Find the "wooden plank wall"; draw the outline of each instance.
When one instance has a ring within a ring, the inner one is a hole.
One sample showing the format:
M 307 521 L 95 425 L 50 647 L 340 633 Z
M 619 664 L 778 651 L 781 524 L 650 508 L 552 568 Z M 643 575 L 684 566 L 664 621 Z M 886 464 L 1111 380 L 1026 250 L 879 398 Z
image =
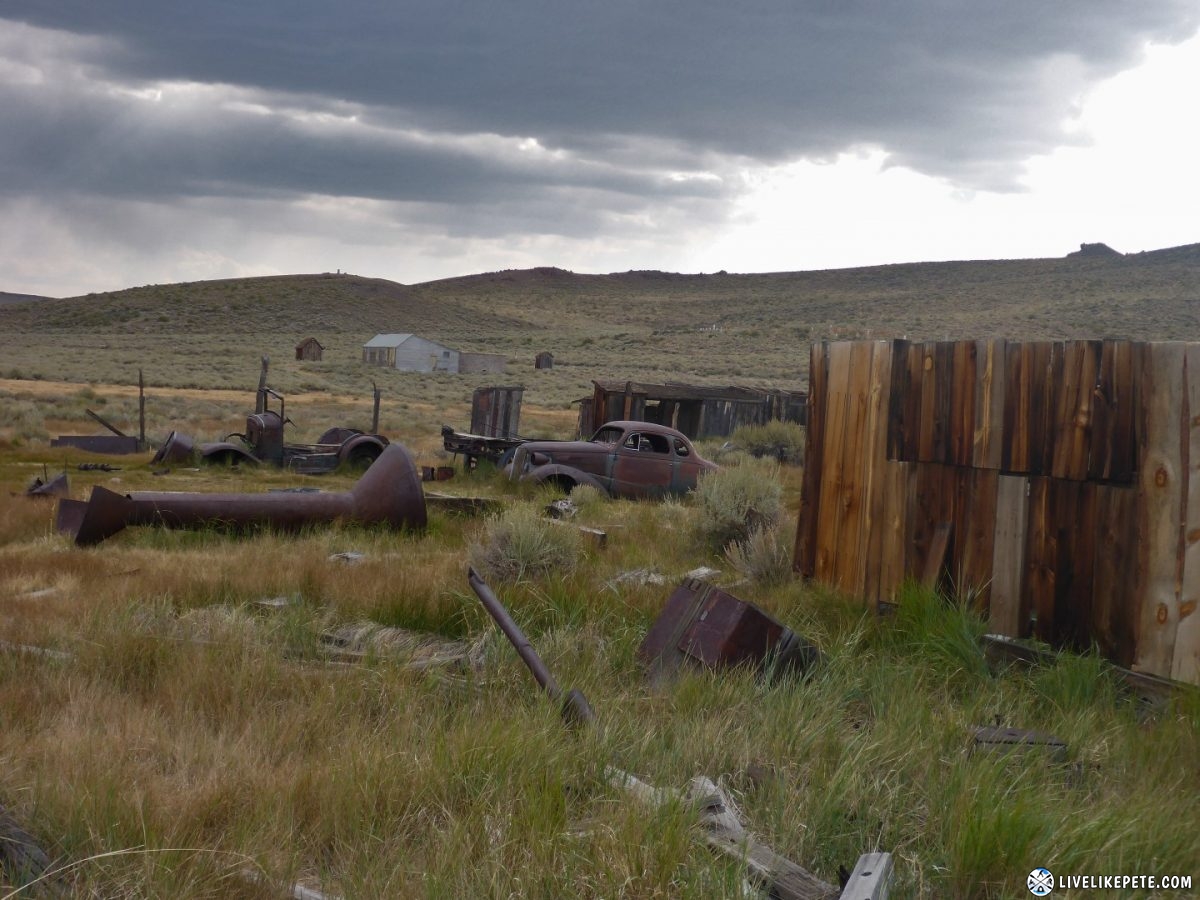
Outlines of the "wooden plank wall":
M 1119 665 L 1192 683 L 1200 680 L 1200 344 L 1113 341 L 1013 342 L 998 339 L 954 342 L 841 342 L 813 345 L 810 362 L 809 431 L 795 554 L 796 571 L 876 604 L 894 600 L 903 582 L 931 572 L 941 587 L 973 602 L 997 633 L 1081 649 L 1094 646 Z

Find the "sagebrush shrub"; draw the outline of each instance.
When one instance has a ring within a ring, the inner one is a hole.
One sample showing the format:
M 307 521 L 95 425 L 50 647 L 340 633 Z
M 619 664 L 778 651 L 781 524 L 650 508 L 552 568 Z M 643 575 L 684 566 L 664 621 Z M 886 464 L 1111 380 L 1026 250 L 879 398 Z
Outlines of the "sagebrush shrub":
M 791 552 L 780 525 L 776 522 L 773 526 L 754 528 L 744 540 L 729 543 L 724 550 L 726 558 L 736 571 L 752 581 L 763 584 L 780 584 L 791 576 Z
M 751 425 L 738 427 L 731 436 L 731 442 L 736 446 L 744 449 L 756 457 L 763 457 L 775 459 L 781 462 L 799 462 L 803 457 L 806 439 L 806 429 L 799 424 L 777 420 L 773 420 L 761 425 Z
M 482 539 L 471 544 L 468 551 L 471 564 L 482 575 L 505 581 L 519 581 L 526 578 L 552 574 L 568 575 L 574 571 L 580 559 L 582 545 L 578 531 L 571 527 L 564 527 L 541 517 L 528 506 L 514 506 L 486 525 Z
M 744 541 L 757 529 L 770 528 L 778 522 L 782 513 L 782 487 L 779 480 L 777 467 L 746 464 L 707 473 L 699 479 L 695 493 L 700 508 L 699 529 L 702 537 L 716 549 L 723 549 L 731 543 Z

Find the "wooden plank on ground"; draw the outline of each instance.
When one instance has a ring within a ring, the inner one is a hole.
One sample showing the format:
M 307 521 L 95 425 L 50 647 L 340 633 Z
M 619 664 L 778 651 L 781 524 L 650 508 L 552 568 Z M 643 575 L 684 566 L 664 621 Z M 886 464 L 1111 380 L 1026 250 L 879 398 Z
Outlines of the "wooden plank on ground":
M 932 533 L 928 555 L 926 557 L 920 580 L 921 586 L 932 589 L 937 587 L 945 564 L 953 531 L 953 523 L 948 521 L 940 521 L 935 524 Z
M 1190 343 L 1185 350 L 1184 416 L 1186 464 L 1184 468 L 1186 482 L 1183 488 L 1185 499 L 1185 540 L 1183 554 L 1183 571 L 1171 677 L 1177 680 L 1200 685 L 1200 344 Z
M 861 855 L 852 871 L 840 896 L 840 900 L 887 900 L 893 871 L 892 854 L 884 852 L 875 852 Z
M 827 346 L 822 342 L 814 342 L 810 350 L 808 416 L 805 451 L 805 463 L 801 491 L 801 498 L 793 560 L 793 569 L 808 579 L 814 576 L 818 528 L 818 511 L 820 502 L 821 472 L 823 467 L 825 431 L 825 413 L 828 401 Z
M 989 625 L 992 632 L 1009 637 L 1018 637 L 1023 629 L 1021 615 L 1025 565 L 1026 530 L 1028 519 L 1027 505 L 1028 481 L 1025 477 L 1000 475 L 997 481 L 996 515 L 993 543 L 992 580 L 990 592 Z
M 1183 388 L 1185 368 L 1185 344 L 1175 342 L 1144 344 L 1141 362 L 1141 415 L 1138 428 L 1140 465 L 1139 478 L 1139 498 L 1140 562 L 1144 562 L 1145 590 L 1139 621 L 1138 642 L 1134 670 L 1170 677 L 1179 618 L 1184 538 L 1182 523 L 1187 462 L 1183 439 L 1186 432 L 1182 422 L 1187 402 Z
M 976 341 L 976 394 L 974 408 L 974 429 L 972 463 L 975 468 L 999 470 L 1002 463 L 1005 390 L 1005 341 L 997 339 Z
M 820 504 L 817 513 L 818 525 L 815 560 L 815 578 L 832 585 L 839 552 L 838 529 L 840 523 L 839 510 L 842 500 L 841 494 L 843 450 L 847 436 L 847 423 L 849 386 L 851 367 L 851 342 L 836 342 L 828 345 L 828 382 L 826 390 L 828 401 L 824 423 L 824 444 L 822 466 L 818 476 L 820 480 L 819 496 Z

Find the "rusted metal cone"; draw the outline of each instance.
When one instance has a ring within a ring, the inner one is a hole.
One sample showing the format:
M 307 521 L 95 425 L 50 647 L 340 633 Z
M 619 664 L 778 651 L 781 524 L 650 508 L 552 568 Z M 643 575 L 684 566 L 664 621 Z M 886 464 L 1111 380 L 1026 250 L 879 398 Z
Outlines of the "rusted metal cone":
M 350 491 L 341 493 L 259 493 L 255 494 L 164 492 L 135 492 L 121 495 L 97 485 L 88 501 L 61 500 L 57 513 L 57 530 L 74 537 L 77 546 L 93 545 L 132 525 L 156 525 L 172 528 L 220 527 L 236 530 L 265 526 L 290 531 L 337 520 L 362 524 L 387 524 L 397 528 L 423 528 L 427 521 L 424 496 L 419 474 L 404 446 L 391 443 Z

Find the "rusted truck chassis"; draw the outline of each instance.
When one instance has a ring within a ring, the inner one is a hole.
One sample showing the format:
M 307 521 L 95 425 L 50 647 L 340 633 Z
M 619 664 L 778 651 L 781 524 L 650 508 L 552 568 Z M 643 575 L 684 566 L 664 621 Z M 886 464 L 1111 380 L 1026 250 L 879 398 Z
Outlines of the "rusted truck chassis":
M 205 443 L 196 448 L 190 438 L 175 431 L 171 432 L 152 462 L 157 464 L 186 461 L 197 451 L 202 461 L 227 465 L 268 463 L 307 474 L 316 474 L 331 471 L 344 464 L 365 470 L 382 454 L 389 441 L 383 435 L 363 433 L 349 428 L 332 428 L 325 432 L 315 444 L 287 443 L 284 439 L 284 426 L 292 421 L 286 417 L 283 397 L 270 388 L 259 388 L 259 405 L 263 411 L 248 415 L 246 422 L 246 432 L 229 434 L 225 441 Z M 269 397 L 278 400 L 278 411 L 269 408 Z

